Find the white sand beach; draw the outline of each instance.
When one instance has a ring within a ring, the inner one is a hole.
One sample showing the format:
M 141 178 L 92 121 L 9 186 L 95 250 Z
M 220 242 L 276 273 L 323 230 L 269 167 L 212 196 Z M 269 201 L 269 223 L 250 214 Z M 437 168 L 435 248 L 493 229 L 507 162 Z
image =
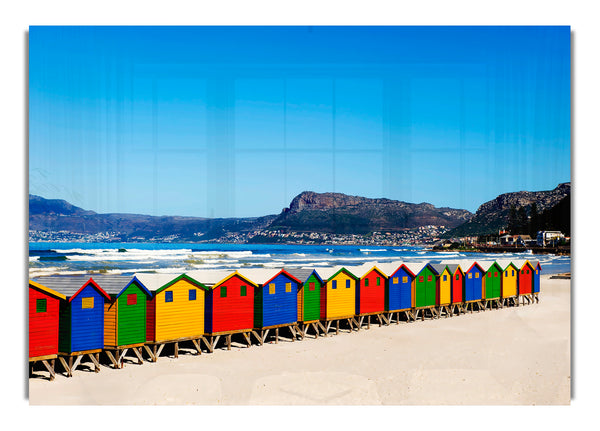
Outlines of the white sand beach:
M 304 341 L 281 341 L 248 348 L 232 346 L 232 350 L 218 349 L 212 354 L 193 355 L 180 353 L 179 358 L 160 357 L 157 363 L 130 364 L 118 370 L 103 366 L 99 373 L 76 370 L 71 379 L 59 374 L 53 382 L 39 378 L 29 379 L 29 401 L 31 405 L 497 405 L 568 405 L 570 401 L 570 279 L 551 279 L 545 274 L 538 304 L 507 308 L 445 318 L 384 326 L 372 325 L 370 329 L 317 339 L 307 337 Z

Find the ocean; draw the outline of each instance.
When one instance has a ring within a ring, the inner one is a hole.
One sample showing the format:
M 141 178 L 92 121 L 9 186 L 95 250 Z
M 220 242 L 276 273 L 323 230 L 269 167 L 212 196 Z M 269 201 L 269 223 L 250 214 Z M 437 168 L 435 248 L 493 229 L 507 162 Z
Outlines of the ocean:
M 544 274 L 570 272 L 570 256 L 559 256 L 551 254 L 505 253 L 432 252 L 423 247 L 411 247 L 407 246 L 389 247 L 337 245 L 276 245 L 165 243 L 82 243 L 37 242 L 29 244 L 29 278 L 55 274 L 83 274 L 104 273 L 130 275 L 141 272 L 168 273 L 183 273 L 187 271 L 202 269 L 231 270 L 256 267 L 271 268 L 292 267 L 311 267 L 315 268 L 342 265 L 354 266 L 369 262 L 373 264 L 396 261 L 415 263 L 435 263 L 470 260 L 490 261 L 500 259 L 522 259 L 539 260 Z

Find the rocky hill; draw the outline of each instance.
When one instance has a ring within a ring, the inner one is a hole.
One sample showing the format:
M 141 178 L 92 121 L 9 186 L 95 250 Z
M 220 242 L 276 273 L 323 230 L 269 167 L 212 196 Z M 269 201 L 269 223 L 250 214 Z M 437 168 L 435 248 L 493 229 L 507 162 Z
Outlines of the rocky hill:
M 571 183 L 561 183 L 554 190 L 533 192 L 527 191 L 513 192 L 500 195 L 494 199 L 485 203 L 480 206 L 473 217 L 465 223 L 446 233 L 444 236 L 449 238 L 454 237 L 460 237 L 473 235 L 497 234 L 499 230 L 507 227 L 509 223 L 510 211 L 512 207 L 516 209 L 521 208 L 525 209 L 527 216 L 530 215 L 531 204 L 535 203 L 537 206 L 537 212 L 550 214 L 554 208 L 566 198 L 570 197 L 571 187 Z
M 376 231 L 381 232 L 393 232 L 427 225 L 455 227 L 470 219 L 473 214 L 466 210 L 447 208 L 438 208 L 428 203 L 414 204 L 382 198 L 374 199 L 337 193 L 318 193 L 307 191 L 301 193 L 292 200 L 289 208 L 284 209 L 280 215 L 271 223 L 270 228 L 301 232 L 315 232 L 363 234 Z

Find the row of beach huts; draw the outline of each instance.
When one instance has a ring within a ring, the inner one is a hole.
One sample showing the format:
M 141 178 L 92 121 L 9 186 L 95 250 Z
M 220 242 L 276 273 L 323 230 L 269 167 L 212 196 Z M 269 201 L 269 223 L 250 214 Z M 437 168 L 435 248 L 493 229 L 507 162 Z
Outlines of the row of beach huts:
M 100 353 L 106 363 L 120 369 L 126 359 L 142 364 L 145 358 L 155 363 L 167 345 L 171 356 L 177 357 L 180 349 L 190 349 L 197 354 L 214 351 L 221 339 L 221 348 L 231 349 L 232 336 L 250 348 L 253 336 L 259 346 L 271 336 L 277 344 L 282 329 L 287 340 L 303 339 L 309 334 L 317 338 L 341 330 L 358 331 L 374 321 L 380 325 L 429 318 L 449 317 L 463 313 L 537 302 L 540 289 L 540 262 L 532 260 L 498 260 L 490 262 L 466 261 L 436 264 L 395 262 L 321 268 L 288 268 L 278 269 L 250 268 L 233 271 L 196 270 L 177 276 L 170 274 L 140 273 L 133 276 L 98 274 L 83 276 L 55 275 L 29 280 L 29 353 L 30 377 L 35 366 L 48 372 L 50 380 L 54 379 L 57 360 L 69 378 L 78 366 L 89 365 L 88 369 L 100 370 Z

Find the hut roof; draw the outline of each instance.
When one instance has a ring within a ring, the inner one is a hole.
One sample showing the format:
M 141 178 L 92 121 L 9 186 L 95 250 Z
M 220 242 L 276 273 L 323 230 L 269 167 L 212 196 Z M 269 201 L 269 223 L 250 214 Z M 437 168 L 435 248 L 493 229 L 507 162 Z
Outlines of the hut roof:
M 65 295 L 62 294 L 58 292 L 43 285 L 32 280 L 29 280 L 29 285 L 34 287 L 50 295 L 64 300 L 66 299 Z
M 218 285 L 235 275 L 238 272 L 231 270 L 208 270 L 198 270 L 188 271 L 187 274 L 191 277 L 200 282 L 204 285 L 210 288 L 213 288 Z M 255 283 L 251 281 L 246 279 L 251 284 L 255 285 Z
M 464 273 L 459 263 L 448 263 L 447 266 L 451 274 L 455 274 L 458 268 L 460 271 Z
M 142 282 L 135 277 L 119 275 L 100 274 L 93 277 L 94 281 L 106 292 L 111 295 L 118 297 L 129 287 L 129 285 L 135 282 L 144 292 L 147 296 L 151 296 L 151 293 Z
M 208 287 L 186 274 L 182 274 L 178 276 L 174 276 L 173 274 L 155 273 L 140 273 L 134 275 L 140 282 L 144 284 L 146 288 L 155 294 L 157 294 L 171 286 L 180 280 L 184 279 L 194 285 L 203 289 L 208 290 Z
M 502 269 L 501 265 L 500 265 L 495 261 L 479 261 L 478 263 L 483 270 L 487 272 L 488 271 L 492 268 L 495 264 Z
M 518 270 L 519 268 L 514 264 L 512 260 L 506 259 L 500 259 L 496 261 L 503 271 L 507 269 L 511 266 Z
M 83 288 L 89 284 L 92 284 L 99 292 L 103 296 L 109 301 L 111 300 L 110 296 L 90 277 L 87 275 L 52 275 L 36 278 L 34 281 L 60 293 L 66 297 L 70 302 Z
M 320 282 L 323 283 L 323 280 L 319 274 L 316 269 L 310 268 L 295 268 L 287 269 L 289 268 L 284 268 L 286 272 L 303 282 L 305 282 L 314 273 Z
M 334 277 L 339 273 L 343 271 L 349 275 L 356 280 L 357 278 L 351 270 L 347 269 L 350 267 L 338 266 L 331 267 L 326 267 L 318 270 L 323 280 L 329 280 Z
M 295 277 L 284 269 L 262 268 L 244 268 L 246 269 L 239 270 L 238 273 L 247 279 L 252 280 L 259 285 L 263 285 L 268 283 L 276 277 L 282 273 L 293 279 L 298 283 L 302 284 L 302 282 Z
M 442 274 L 447 267 L 449 265 L 441 263 L 439 264 L 431 264 L 429 265 L 437 274 L 438 275 Z M 450 270 L 449 271 L 450 273 Z

